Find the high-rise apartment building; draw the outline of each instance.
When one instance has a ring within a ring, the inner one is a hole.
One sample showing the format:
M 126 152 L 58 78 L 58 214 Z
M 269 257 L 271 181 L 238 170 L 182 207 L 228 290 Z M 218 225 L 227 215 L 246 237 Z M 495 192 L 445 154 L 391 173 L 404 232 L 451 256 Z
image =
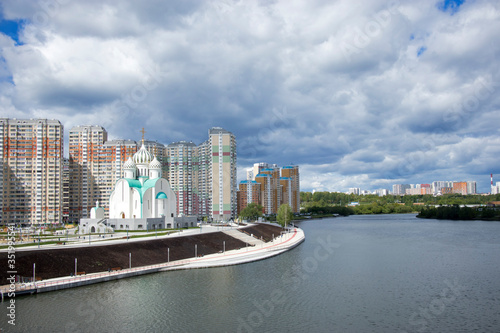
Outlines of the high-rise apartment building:
M 271 212 L 273 213 L 277 213 L 279 207 L 282 203 L 282 200 L 281 196 L 282 192 L 280 185 L 280 170 L 278 166 L 271 168 L 266 168 L 261 170 L 260 175 L 266 174 L 271 176 L 270 181 L 270 188 Z
M 300 210 L 300 184 L 299 167 L 294 165 L 290 166 L 285 166 L 281 169 L 275 164 L 261 163 L 253 164 L 252 169 L 247 170 L 247 180 L 240 182 L 239 191 L 239 211 L 245 208 L 247 204 L 254 201 L 244 201 L 249 196 L 243 191 L 248 191 L 248 187 L 253 177 L 253 181 L 258 187 L 259 194 L 258 202 L 263 208 L 263 213 L 267 215 L 270 214 L 276 214 L 281 204 L 288 204 L 292 209 L 292 211 L 298 213 Z
M 453 185 L 453 193 L 461 194 L 463 195 L 467 195 L 467 182 L 454 182 Z
M 359 195 L 361 194 L 361 189 L 359 188 L 349 188 L 348 193 L 348 194 L 352 194 Z
M 236 164 L 236 139 L 232 133 L 220 127 L 215 127 L 208 130 L 209 139 L 197 146 L 193 142 L 181 141 L 170 144 L 166 148 L 168 179 L 177 198 L 177 214 L 194 215 L 201 217 L 208 217 L 216 221 L 223 220 L 228 220 L 236 217 L 237 209 Z
M 109 198 L 115 184 L 123 175 L 123 165 L 128 157 L 132 156 L 138 149 L 136 142 L 131 140 L 107 140 L 108 134 L 102 126 L 77 126 L 72 128 L 69 133 L 69 204 L 68 221 L 75 222 L 82 218 L 89 218 L 92 207 L 99 201 L 99 206 L 105 208 L 105 215 L 108 216 L 109 210 Z
M 467 194 L 477 194 L 477 186 L 476 181 L 467 181 Z
M 393 187 L 392 193 L 395 195 L 404 195 L 406 194 L 406 190 L 411 188 L 410 184 L 394 184 Z
M 195 161 L 195 186 L 194 186 L 196 193 L 198 209 L 197 214 L 202 217 L 211 217 L 212 208 L 211 177 L 211 168 L 212 159 L 211 146 L 208 140 L 197 146 Z
M 496 185 L 491 186 L 491 194 L 499 194 L 500 192 L 500 182 L 496 182 Z
M 432 189 L 430 184 L 414 184 L 410 189 L 406 189 L 405 195 L 425 195 L 432 194 Z
M 255 180 L 255 177 L 263 171 L 261 170 L 268 169 L 279 169 L 277 164 L 271 164 L 263 162 L 259 162 L 261 163 L 254 163 L 253 167 L 252 169 L 247 171 L 247 179 Z M 253 178 L 248 178 L 250 176 Z
M 65 223 L 69 222 L 69 195 L 70 191 L 69 174 L 69 159 L 67 158 L 63 158 L 63 162 L 62 183 L 62 221 Z
M 238 215 L 248 204 L 253 203 L 260 205 L 260 195 L 261 193 L 260 188 L 260 184 L 255 181 L 251 180 L 245 180 L 240 182 L 239 189 L 237 194 L 238 202 Z
M 236 148 L 236 140 L 234 134 L 220 127 L 214 127 L 209 130 L 209 143 L 211 155 L 211 162 L 209 165 L 208 179 L 209 191 L 212 205 L 210 215 L 213 220 L 227 220 L 236 218 L 237 210 L 237 187 L 236 180 L 237 176 L 236 163 L 237 159 Z
M 290 185 L 290 190 L 285 191 L 283 188 L 282 203 L 286 203 L 292 208 L 292 212 L 296 213 L 300 213 L 300 183 L 299 166 L 293 165 L 289 166 L 284 166 L 281 170 L 281 177 L 288 178 Z M 287 185 L 288 181 L 284 181 L 282 185 Z
M 432 192 L 434 195 L 446 193 L 448 190 L 448 188 L 452 188 L 453 186 L 453 181 L 435 181 L 431 183 L 432 188 Z M 447 188 L 444 191 L 443 193 L 443 188 Z
M 292 212 L 294 206 L 292 196 L 293 198 L 292 183 L 291 178 L 289 177 L 280 177 L 279 180 L 281 196 L 281 201 L 280 205 L 283 204 L 287 204 L 292 208 Z
M 199 215 L 199 207 L 198 192 L 197 188 L 198 184 L 198 153 L 197 146 L 192 142 L 180 141 L 168 145 L 166 151 L 168 166 L 168 180 L 172 189 L 176 195 L 177 199 L 177 214 L 192 215 Z
M 32 224 L 61 223 L 62 219 L 62 203 L 63 145 L 64 132 L 62 124 L 56 120 L 38 119 L 22 120 L 2 118 L 0 124 L 0 220 L 2 224 L 13 223 L 25 225 Z
M 263 214 L 267 215 L 274 214 L 278 211 L 273 210 L 273 200 L 272 179 L 272 175 L 270 174 L 259 173 L 255 178 L 256 183 L 258 183 L 260 190 L 260 204 L 263 208 Z
M 69 133 L 69 181 L 70 185 L 69 194 L 69 222 L 77 222 L 81 218 L 90 218 L 90 210 L 95 204 L 98 195 L 93 195 L 98 191 L 97 180 L 94 176 L 100 177 L 94 172 L 99 170 L 99 165 L 97 162 L 99 158 L 99 149 L 107 139 L 107 132 L 102 126 L 76 126 L 71 129 Z

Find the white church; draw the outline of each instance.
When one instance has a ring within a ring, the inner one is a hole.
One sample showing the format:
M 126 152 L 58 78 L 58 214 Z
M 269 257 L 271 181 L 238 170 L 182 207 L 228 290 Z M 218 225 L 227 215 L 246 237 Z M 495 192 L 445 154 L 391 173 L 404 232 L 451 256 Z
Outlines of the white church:
M 143 142 L 140 150 L 139 150 L 123 164 L 124 177 L 117 181 L 109 199 L 109 219 L 104 218 L 104 209 L 96 202 L 96 207 L 91 209 L 91 219 L 80 219 L 79 234 L 111 232 L 115 230 L 130 230 L 153 231 L 157 229 L 164 229 L 196 226 L 197 222 L 196 216 L 176 216 L 176 197 L 167 180 L 162 177 L 162 164 L 145 147 Z
M 114 229 L 127 230 L 149 230 L 169 228 L 173 227 L 174 219 L 176 212 L 176 197 L 170 186 L 169 182 L 162 177 L 162 164 L 145 147 L 143 143 L 141 148 L 131 157 L 126 161 L 123 167 L 124 171 L 124 178 L 118 180 L 113 191 L 110 196 L 108 225 Z

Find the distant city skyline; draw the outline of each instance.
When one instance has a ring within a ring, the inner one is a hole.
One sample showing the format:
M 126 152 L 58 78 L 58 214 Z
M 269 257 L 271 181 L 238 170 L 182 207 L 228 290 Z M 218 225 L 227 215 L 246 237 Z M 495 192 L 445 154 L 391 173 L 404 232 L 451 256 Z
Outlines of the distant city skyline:
M 0 118 L 35 119 L 59 119 L 65 130 L 64 142 L 68 143 L 67 131 L 77 125 L 101 125 L 110 133 L 109 139 L 138 139 L 140 127 L 147 128 L 147 138 L 166 144 L 182 141 L 205 142 L 207 128 L 220 126 L 231 131 L 238 140 L 238 181 L 246 179 L 244 170 L 260 160 L 283 165 L 300 165 L 302 191 L 347 191 L 350 186 L 369 189 L 388 188 L 397 183 L 425 183 L 434 180 L 476 180 L 478 193 L 490 192 L 490 173 L 500 180 L 500 96 L 499 92 L 500 74 L 500 1 L 437 0 L 425 2 L 377 0 L 362 3 L 345 0 L 327 1 L 160 1 L 148 6 L 133 0 L 68 1 L 58 0 L 36 1 L 2 1 L 0 8 Z

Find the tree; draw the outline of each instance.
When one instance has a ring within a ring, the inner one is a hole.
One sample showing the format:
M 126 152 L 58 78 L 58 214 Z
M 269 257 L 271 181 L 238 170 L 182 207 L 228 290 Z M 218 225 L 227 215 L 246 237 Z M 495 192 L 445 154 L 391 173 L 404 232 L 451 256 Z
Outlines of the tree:
M 287 204 L 283 204 L 279 207 L 277 215 L 277 220 L 280 225 L 284 227 L 293 219 L 293 213 L 291 207 Z
M 263 208 L 262 206 L 255 203 L 250 203 L 240 212 L 239 217 L 242 219 L 251 220 L 255 220 L 263 215 L 262 212 Z

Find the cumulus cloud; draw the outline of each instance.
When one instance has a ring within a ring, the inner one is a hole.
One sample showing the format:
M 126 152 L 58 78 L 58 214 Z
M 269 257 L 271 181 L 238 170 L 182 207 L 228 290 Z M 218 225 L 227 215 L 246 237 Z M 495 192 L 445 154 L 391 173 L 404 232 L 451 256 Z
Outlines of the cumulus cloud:
M 19 22 L 18 43 L 8 33 L 0 31 L 0 117 L 55 118 L 64 122 L 66 130 L 80 124 L 98 124 L 104 126 L 113 138 L 139 139 L 139 129 L 145 126 L 148 138 L 167 144 L 179 140 L 205 141 L 209 127 L 222 126 L 237 135 L 239 170 L 261 161 L 282 165 L 292 163 L 301 165 L 302 190 L 345 190 L 350 187 L 388 188 L 395 183 L 426 183 L 436 180 L 477 180 L 481 191 L 488 191 L 488 173 L 500 173 L 497 161 L 500 115 L 498 54 L 500 50 L 500 4 L 486 0 L 419 2 L 378 0 L 362 5 L 345 0 L 331 1 L 149 1 L 145 4 L 134 1 L 5 0 L 0 8 L 2 17 L 10 22 Z

